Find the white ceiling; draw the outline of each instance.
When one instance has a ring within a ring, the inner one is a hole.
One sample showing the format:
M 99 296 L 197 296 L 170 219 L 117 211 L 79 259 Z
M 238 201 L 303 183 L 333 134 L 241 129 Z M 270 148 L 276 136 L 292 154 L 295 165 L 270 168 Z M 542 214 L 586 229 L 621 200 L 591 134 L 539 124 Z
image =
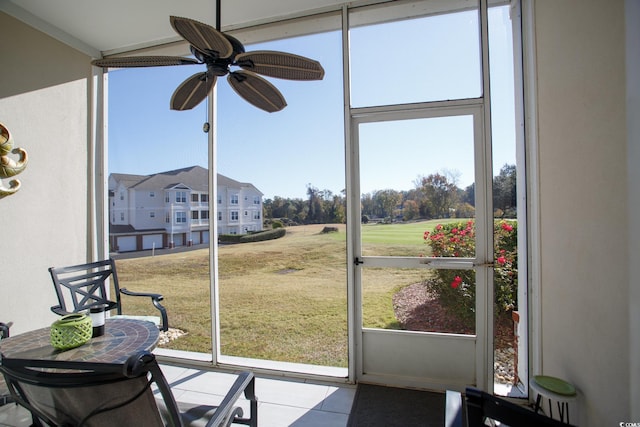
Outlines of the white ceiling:
M 94 57 L 180 40 L 170 25 L 169 20 L 170 15 L 192 18 L 216 26 L 216 4 L 214 0 L 0 0 L 0 10 Z M 302 15 L 312 12 L 338 8 L 341 4 L 354 3 L 342 0 L 222 0 L 221 19 L 222 29 L 234 28 Z

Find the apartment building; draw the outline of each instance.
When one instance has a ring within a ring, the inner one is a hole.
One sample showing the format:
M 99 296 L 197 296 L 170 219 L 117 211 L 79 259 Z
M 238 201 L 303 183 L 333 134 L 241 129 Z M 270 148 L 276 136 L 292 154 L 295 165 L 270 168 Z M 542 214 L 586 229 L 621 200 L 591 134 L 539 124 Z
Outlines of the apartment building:
M 109 242 L 111 251 L 123 252 L 206 244 L 210 241 L 210 212 L 208 180 L 208 170 L 198 165 L 185 168 L 148 175 L 139 175 L 112 173 L 109 177 Z M 240 182 L 219 174 L 217 178 L 217 230 L 219 234 L 241 234 L 262 230 L 262 194 L 253 184 Z

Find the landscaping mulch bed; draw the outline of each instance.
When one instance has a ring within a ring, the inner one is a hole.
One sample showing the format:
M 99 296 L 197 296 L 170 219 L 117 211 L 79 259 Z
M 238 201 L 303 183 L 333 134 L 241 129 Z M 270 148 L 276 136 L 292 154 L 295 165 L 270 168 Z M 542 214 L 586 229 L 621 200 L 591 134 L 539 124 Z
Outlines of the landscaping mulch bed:
M 454 316 L 448 313 L 446 309 L 440 304 L 436 296 L 429 292 L 427 285 L 423 283 L 417 283 L 404 288 L 393 296 L 393 305 L 396 317 L 404 329 L 413 331 L 470 334 L 475 333 L 474 328 L 470 328 Z M 494 327 L 494 343 L 495 347 L 494 358 L 494 378 L 497 383 L 506 384 L 514 384 L 514 357 L 515 353 L 514 338 L 514 327 L 510 312 L 499 315 Z

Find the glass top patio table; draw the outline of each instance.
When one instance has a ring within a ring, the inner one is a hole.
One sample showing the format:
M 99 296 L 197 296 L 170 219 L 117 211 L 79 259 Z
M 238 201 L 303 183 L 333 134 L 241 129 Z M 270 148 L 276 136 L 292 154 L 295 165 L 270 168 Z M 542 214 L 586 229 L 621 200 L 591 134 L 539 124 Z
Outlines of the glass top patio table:
M 82 361 L 108 363 L 123 363 L 132 354 L 143 350 L 151 351 L 157 346 L 159 339 L 159 331 L 157 326 L 152 322 L 133 319 L 107 319 L 105 323 L 105 334 L 99 337 L 92 338 L 85 344 L 69 350 L 56 350 L 50 343 L 50 327 L 23 333 L 0 341 L 0 350 L 5 357 L 50 360 Z

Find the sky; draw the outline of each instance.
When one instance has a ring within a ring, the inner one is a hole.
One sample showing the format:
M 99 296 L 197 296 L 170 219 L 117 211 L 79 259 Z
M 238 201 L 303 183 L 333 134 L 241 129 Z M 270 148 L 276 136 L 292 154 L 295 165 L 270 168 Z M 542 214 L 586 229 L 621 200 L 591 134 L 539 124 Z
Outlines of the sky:
M 218 79 L 216 118 L 218 143 L 216 152 L 218 172 L 235 180 L 254 184 L 268 198 L 279 197 L 306 198 L 308 186 L 338 194 L 345 188 L 345 160 L 341 39 L 338 31 L 244 47 L 248 50 L 268 49 L 289 52 L 319 60 L 326 71 L 323 81 L 306 82 L 269 79 L 285 96 L 288 106 L 280 112 L 267 113 L 252 106 L 235 94 L 224 77 Z M 418 102 L 481 96 L 477 27 L 474 13 L 464 13 L 385 24 L 381 27 L 361 27 L 351 31 L 350 44 L 354 55 L 351 62 L 351 100 L 354 107 L 410 102 Z M 207 100 L 191 111 L 171 111 L 169 104 L 174 89 L 187 77 L 204 70 L 202 65 L 113 70 L 109 73 L 108 118 L 109 173 L 151 174 L 196 165 L 208 167 L 208 138 L 201 128 L 207 120 Z M 360 194 L 386 189 L 411 190 L 420 176 L 447 172 L 462 189 L 473 182 L 472 123 L 469 116 L 364 123 L 359 127 L 360 152 Z M 490 10 L 490 31 L 494 174 L 506 163 L 515 164 L 515 133 L 513 102 L 513 78 L 508 8 Z

